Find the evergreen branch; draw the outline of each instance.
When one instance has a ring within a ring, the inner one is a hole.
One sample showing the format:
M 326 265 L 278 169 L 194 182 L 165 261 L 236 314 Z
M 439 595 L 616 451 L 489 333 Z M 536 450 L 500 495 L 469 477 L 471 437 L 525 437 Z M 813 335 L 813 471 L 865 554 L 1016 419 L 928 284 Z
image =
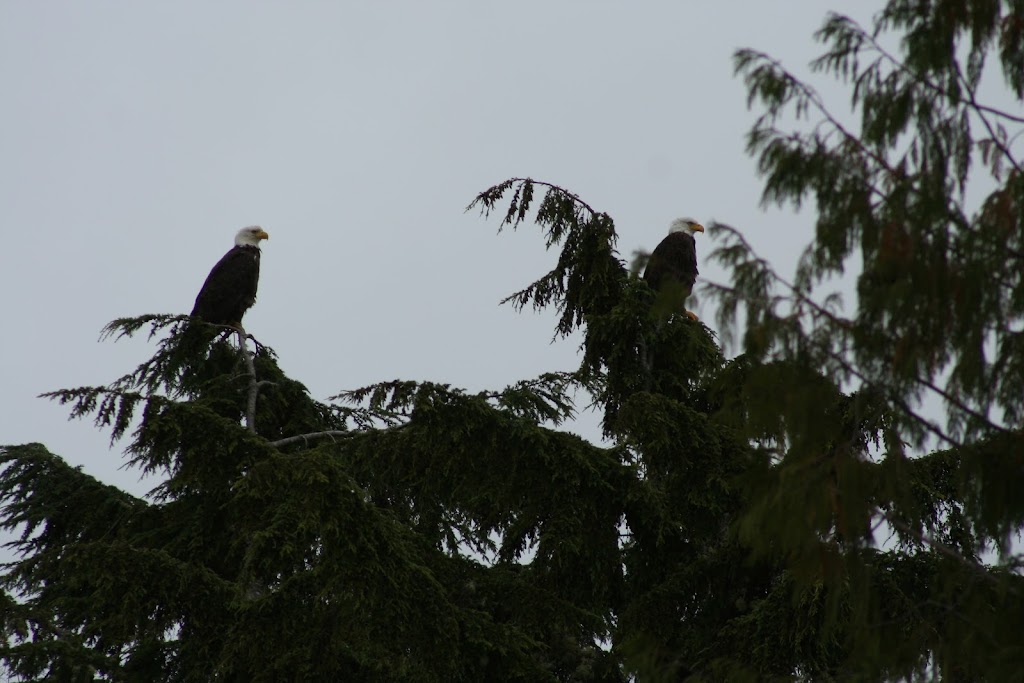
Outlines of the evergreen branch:
M 954 447 L 963 447 L 965 444 L 955 439 L 929 420 L 917 414 L 897 392 L 885 386 L 889 397 L 905 415 L 936 437 Z M 870 378 L 855 367 L 840 353 L 820 341 L 816 346 L 840 366 L 845 372 L 861 381 L 865 387 L 874 387 L 879 384 Z M 805 301 L 819 313 L 829 318 L 830 314 L 817 306 L 815 302 L 808 299 Z M 842 326 L 844 319 L 834 319 L 835 324 Z M 778 278 L 785 285 L 784 279 Z M 912 380 L 918 379 L 912 376 Z
M 525 218 L 533 197 L 533 186 L 538 185 L 569 198 L 573 203 L 583 207 L 593 216 L 599 215 L 597 211 L 577 195 L 555 184 L 543 181 L 537 181 L 530 178 L 513 177 L 478 194 L 465 210 L 468 211 L 480 205 L 482 214 L 486 218 L 507 190 L 514 185 L 519 185 L 514 194 L 501 225 L 511 225 L 514 230 Z
M 482 392 L 478 395 L 487 400 L 494 401 L 496 405 L 518 416 L 525 416 L 535 421 L 549 420 L 558 425 L 575 415 L 574 401 L 567 394 L 567 390 L 570 386 L 579 384 L 578 378 L 569 373 L 555 372 L 543 374 L 535 379 L 523 380 L 500 391 L 492 392 Z
M 431 382 L 424 382 L 393 380 L 342 392 L 328 398 L 351 404 L 367 402 L 369 412 L 374 417 L 392 424 L 398 418 L 408 417 L 417 404 L 424 402 L 432 402 L 438 399 L 449 400 L 457 396 L 464 397 L 465 393 L 460 389 L 451 389 L 450 385 Z
M 996 424 L 929 380 L 913 375 L 907 378 L 913 382 L 933 391 L 954 407 L 984 423 L 996 431 L 1009 435 L 1018 433 L 1013 430 Z M 963 444 L 953 439 L 940 430 L 932 423 L 916 416 L 906 403 L 901 398 L 899 401 L 901 408 L 908 412 L 923 426 L 933 433 L 952 445 L 963 446 Z M 825 352 L 842 365 L 846 370 L 869 386 L 875 384 L 868 377 L 856 369 L 838 353 L 828 348 L 822 347 Z M 807 299 L 807 303 L 819 314 L 840 325 L 846 321 L 833 317 L 831 313 L 820 307 L 813 300 Z M 797 298 L 801 297 L 800 293 L 796 293 Z M 785 280 L 779 279 L 785 285 Z
M 131 337 L 137 331 L 147 324 L 152 325 L 147 338 L 152 339 L 159 331 L 176 323 L 190 320 L 191 316 L 180 314 L 176 315 L 166 314 L 147 314 L 141 316 L 120 318 L 113 320 L 103 327 L 100 334 L 99 341 L 104 341 L 112 337 L 115 341 L 125 337 Z
M 989 106 L 979 104 L 972 98 L 968 101 L 931 81 L 925 74 L 913 70 L 883 47 L 873 35 L 865 30 L 855 21 L 846 16 L 831 12 L 824 27 L 817 35 L 824 37 L 830 37 L 840 26 L 845 31 L 852 31 L 860 41 L 867 43 L 873 50 L 887 60 L 894 68 L 908 76 L 912 80 L 923 85 L 934 92 L 953 102 L 968 105 L 977 110 L 984 111 L 1017 123 L 1024 123 L 1024 117 L 1019 117 L 1005 111 Z M 958 62 L 954 57 L 952 61 L 958 72 L 960 71 Z M 822 64 L 824 58 L 815 61 Z M 963 84 L 968 84 L 965 78 Z
M 375 428 L 381 423 L 389 427 L 397 426 L 403 424 L 402 420 L 407 417 L 403 412 L 378 410 L 373 408 L 341 406 L 337 405 L 330 405 L 326 408 L 339 416 L 342 421 L 352 420 L 358 429 L 363 430 Z M 351 397 L 339 396 L 329 399 L 352 401 Z
M 788 290 L 795 299 L 811 308 L 813 312 L 845 331 L 849 331 L 853 325 L 850 321 L 840 317 L 819 304 L 772 268 L 766 260 L 757 256 L 752 246 L 739 232 L 725 226 L 719 226 L 730 231 L 732 235 L 755 260 L 757 265 L 769 276 Z M 998 425 L 928 379 L 914 375 L 907 378 L 913 382 L 933 391 L 955 408 L 987 425 L 994 430 L 1009 435 L 1017 434 L 1014 430 Z M 899 398 L 900 407 L 913 419 L 930 432 L 952 445 L 959 446 L 964 445 L 949 436 L 929 421 L 917 415 L 903 400 Z M 823 344 L 819 344 L 819 348 L 851 374 L 870 386 L 877 384 L 852 365 L 839 353 Z M 708 282 L 711 287 L 724 291 L 732 289 L 724 285 Z
M 897 69 L 905 73 L 912 79 L 951 101 L 968 106 L 979 112 L 986 112 L 1011 121 L 1024 124 L 1024 117 L 1019 117 L 1002 110 L 978 103 L 975 97 L 974 89 L 963 75 L 959 65 L 959 61 L 954 57 L 951 62 L 957 73 L 958 79 L 967 90 L 970 95 L 969 99 L 962 98 L 933 82 L 925 75 L 912 70 L 881 46 L 875 38 L 861 29 L 855 22 L 851 22 L 867 41 L 871 44 L 872 48 L 885 58 Z
M 1020 434 L 1017 431 L 997 424 L 991 421 L 991 419 L 968 406 L 947 391 L 943 389 L 930 380 L 914 376 L 911 379 L 934 392 L 949 404 L 981 422 L 986 424 L 998 432 L 1008 435 Z
M 810 104 L 843 140 L 869 159 L 875 162 L 893 183 L 907 188 L 911 192 L 926 199 L 922 189 L 914 183 L 907 183 L 906 174 L 900 169 L 895 168 L 883 155 L 875 151 L 840 122 L 825 105 L 817 91 L 801 81 L 778 61 L 765 53 L 753 50 L 740 50 L 735 54 L 736 72 L 747 72 L 746 79 L 751 89 L 748 106 L 758 92 L 771 103 L 773 119 L 778 116 L 777 109 L 781 108 L 784 97 L 789 98 L 789 90 L 798 94 L 797 114 L 805 112 Z M 991 241 L 992 237 L 973 228 L 958 203 L 953 198 L 947 198 L 945 213 L 949 220 L 960 229 L 978 239 Z M 752 66 L 758 60 L 765 62 L 782 82 L 786 90 L 781 94 L 763 84 L 755 85 L 765 74 Z M 866 179 L 862 179 L 866 188 L 885 202 L 890 197 Z M 757 125 L 757 135 L 752 138 L 763 146 L 768 130 L 761 128 L 765 114 Z M 1010 247 L 1002 241 L 996 246 L 1017 258 L 1024 258 L 1024 253 Z M 1004 150 L 1015 167 L 1020 168 L 1008 149 Z M 1004 149 L 993 134 L 993 142 Z M 776 136 L 782 136 L 779 131 L 772 129 Z
M 782 62 L 765 53 L 754 50 L 740 50 L 736 57 L 736 72 L 748 71 L 747 80 L 749 85 L 756 78 L 764 76 L 757 70 L 750 71 L 751 65 L 756 61 L 764 61 L 783 82 L 787 89 L 794 91 L 799 97 L 797 106 L 799 114 L 806 111 L 808 103 L 848 142 L 883 168 L 895 176 L 895 171 L 884 158 L 868 147 L 861 139 L 850 132 L 827 108 L 817 91 L 800 80 L 783 66 Z M 748 107 L 758 91 L 751 84 L 751 93 L 748 99 Z M 781 100 L 781 96 L 773 92 L 773 95 Z M 773 106 L 781 107 L 781 103 Z
M 27 444 L 18 446 L 0 446 L 0 528 L 15 538 L 3 544 L 21 559 L 4 563 L 0 581 L 6 588 L 13 588 L 21 599 L 28 600 L 44 589 L 43 577 L 59 562 L 65 560 L 68 547 L 87 542 L 106 542 L 125 533 L 139 517 L 151 509 L 148 504 L 73 467 L 40 444 Z
M 146 409 L 162 405 L 171 400 L 164 396 L 130 391 L 118 388 L 115 382 L 115 387 L 81 387 L 73 389 L 66 389 L 43 393 L 38 397 L 56 401 L 61 405 L 73 404 L 70 415 L 70 419 L 78 419 L 94 413 L 93 424 L 98 427 L 111 427 L 111 445 L 119 440 L 127 431 L 136 413 L 136 407 L 141 403 Z
M 523 178 L 513 177 L 509 182 L 516 183 L 529 183 L 547 188 L 565 196 L 571 199 L 573 203 L 577 204 L 583 207 L 594 217 L 599 213 L 585 201 L 576 194 L 552 183 L 534 180 L 529 178 Z
M 963 448 L 966 444 L 954 438 L 939 427 L 933 422 L 917 414 L 903 398 L 897 396 L 892 399 L 902 411 L 927 431 L 941 440 L 954 447 Z M 866 381 L 863 376 L 858 373 L 858 377 Z
M 547 189 L 537 208 L 534 222 L 542 228 L 547 250 L 559 244 L 561 249 L 556 266 L 532 284 L 504 299 L 501 303 L 512 302 L 518 311 L 531 303 L 536 311 L 553 305 L 560 313 L 554 337 L 566 336 L 579 327 L 587 315 L 605 313 L 612 308 L 619 297 L 627 273 L 615 249 L 617 237 L 611 217 L 606 213 L 599 213 L 578 196 L 554 184 L 525 178 L 514 178 L 481 192 L 468 208 L 482 204 L 485 217 L 509 189 L 516 185 L 499 232 L 507 225 L 516 230 L 526 219 L 536 184 Z
M 810 307 L 816 313 L 841 328 L 848 331 L 852 328 L 852 322 L 835 314 L 816 302 L 792 283 L 782 276 L 763 259 L 758 257 L 757 262 L 769 276 L 784 287 L 800 302 Z M 1009 434 L 1015 433 L 1014 431 L 997 425 L 961 402 L 949 393 L 942 390 L 929 380 L 912 375 L 911 380 L 934 391 L 957 408 L 977 419 L 987 422 L 996 430 Z M 756 252 L 747 240 L 737 230 L 735 236 L 748 251 L 756 256 Z M 858 378 L 868 381 L 865 376 L 855 373 Z M 719 288 L 725 289 L 724 285 L 715 285 Z
M 514 183 L 514 180 L 509 179 L 480 192 L 463 211 L 467 212 L 479 205 L 480 211 L 485 218 L 490 216 L 491 211 L 495 208 L 497 202 Z
M 89 681 L 105 679 L 95 679 L 99 665 L 110 680 L 120 680 L 119 673 L 120 665 L 118 661 L 97 648 L 87 646 L 85 637 L 74 631 L 63 628 L 31 609 L 26 614 L 20 617 L 26 624 L 28 633 L 21 634 L 17 643 L 8 635 L 5 645 L 0 646 L 0 659 L 6 663 L 5 673 L 11 674 L 10 664 L 34 662 L 29 667 L 40 669 L 40 673 L 54 674 L 53 667 L 41 662 L 42 657 L 59 657 L 65 674 L 70 669 L 76 674 L 84 674 Z M 3 680 L 45 680 L 33 678 L 6 678 Z M 4 610 L 10 615 L 12 605 L 4 605 Z M 72 658 L 80 660 L 80 664 L 70 664 Z M 17 608 L 20 612 L 26 606 L 18 604 Z M 7 598 L 12 604 L 14 599 Z
M 928 380 L 912 375 L 908 379 L 934 391 L 956 408 L 986 423 L 996 431 L 1011 435 L 1015 432 L 992 422 Z M 896 392 L 892 392 L 891 398 L 900 408 L 905 413 L 926 430 L 952 446 L 963 447 L 965 444 L 953 438 L 930 421 L 918 415 Z M 823 344 L 818 344 L 819 348 L 842 366 L 844 370 L 864 383 L 868 388 L 879 384 L 856 368 L 839 353 Z M 841 326 L 849 321 L 835 317 L 828 311 L 822 308 L 810 299 L 804 299 L 816 314 L 826 317 L 829 321 Z M 789 285 L 782 277 L 777 278 L 785 286 Z M 799 299 L 800 294 L 791 289 Z
M 910 536 L 923 545 L 931 548 L 940 554 L 961 564 L 983 578 L 1015 594 L 1019 593 L 1016 587 L 1011 585 L 1004 586 L 997 576 L 988 571 L 983 564 L 965 556 L 953 548 L 925 533 L 916 530 L 886 511 L 876 507 L 874 511 L 895 529 Z

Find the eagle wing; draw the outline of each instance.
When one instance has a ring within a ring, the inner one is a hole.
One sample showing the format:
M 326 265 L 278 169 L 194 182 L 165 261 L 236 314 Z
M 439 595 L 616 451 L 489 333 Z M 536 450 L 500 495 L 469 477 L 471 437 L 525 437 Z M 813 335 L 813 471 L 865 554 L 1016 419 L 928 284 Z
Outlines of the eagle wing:
M 643 277 L 654 290 L 660 293 L 672 285 L 681 291 L 683 298 L 690 296 L 698 274 L 695 240 L 692 236 L 683 232 L 675 232 L 666 236 L 651 254 Z
M 259 276 L 260 251 L 257 247 L 237 246 L 227 252 L 217 263 L 210 272 L 197 296 L 191 315 L 210 323 L 227 325 L 240 323 L 243 315 L 255 302 Z

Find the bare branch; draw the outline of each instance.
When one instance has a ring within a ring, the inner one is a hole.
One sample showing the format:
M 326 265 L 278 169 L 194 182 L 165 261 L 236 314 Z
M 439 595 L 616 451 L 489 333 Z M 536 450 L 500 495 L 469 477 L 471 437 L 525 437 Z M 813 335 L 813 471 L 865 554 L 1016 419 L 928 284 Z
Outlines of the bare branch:
M 277 448 L 299 442 L 306 444 L 311 441 L 329 438 L 333 441 L 339 438 L 346 438 L 351 437 L 360 432 L 339 430 L 329 430 L 327 431 L 317 432 L 298 435 L 277 440 L 269 443 L 270 446 Z
M 243 328 L 239 326 L 236 331 L 239 348 L 247 368 L 247 374 L 249 378 L 245 420 L 246 429 L 256 435 L 255 417 L 258 393 L 262 383 L 257 380 L 253 353 L 249 351 L 247 344 L 248 336 Z
M 975 112 L 988 132 L 992 142 L 1015 169 L 1019 173 L 1024 172 L 1019 162 L 1016 160 L 1011 151 L 1005 143 L 1001 141 L 999 136 L 989 120 L 982 111 L 983 107 L 976 100 L 976 95 L 974 90 L 968 80 L 964 75 L 959 67 L 959 63 L 954 60 L 954 65 L 958 79 L 967 93 L 969 97 L 967 105 L 975 110 Z M 1023 122 L 1024 120 L 1014 119 Z

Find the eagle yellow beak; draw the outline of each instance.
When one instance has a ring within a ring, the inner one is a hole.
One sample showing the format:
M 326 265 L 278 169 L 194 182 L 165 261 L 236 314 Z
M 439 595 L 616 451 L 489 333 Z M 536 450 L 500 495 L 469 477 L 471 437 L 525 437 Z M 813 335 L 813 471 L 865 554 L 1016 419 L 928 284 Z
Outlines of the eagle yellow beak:
M 266 231 L 262 230 L 259 231 L 256 236 L 261 239 L 265 240 L 269 240 L 269 235 Z
M 706 229 L 702 225 L 698 223 L 694 223 L 692 226 L 692 230 L 695 232 L 699 232 L 703 233 Z

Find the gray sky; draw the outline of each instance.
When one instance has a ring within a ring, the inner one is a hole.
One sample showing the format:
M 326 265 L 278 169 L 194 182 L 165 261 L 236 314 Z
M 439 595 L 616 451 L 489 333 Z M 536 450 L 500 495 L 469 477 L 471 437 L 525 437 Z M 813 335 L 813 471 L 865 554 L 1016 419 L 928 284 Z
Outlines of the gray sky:
M 615 218 L 623 257 L 658 243 L 673 218 L 683 215 L 737 225 L 763 253 L 787 270 L 808 239 L 810 217 L 759 208 L 760 183 L 744 151 L 744 135 L 756 115 L 746 111 L 744 85 L 732 75 L 731 53 L 738 47 L 762 48 L 802 74 L 819 47 L 810 39 L 829 7 L 816 2 L 537 2 L 491 3 L 220 2 L 134 3 L 94 2 L 5 2 L 0 5 L 0 234 L 0 280 L 6 324 L 0 347 L 0 443 L 38 442 L 96 476 L 141 494 L 153 484 L 120 470 L 120 453 L 88 422 L 66 422 L 67 409 L 35 397 L 52 389 L 109 383 L 148 356 L 153 348 L 142 341 L 97 343 L 100 328 L 112 318 L 150 313 L 187 313 L 209 269 L 230 246 L 238 227 L 260 223 L 272 236 L 264 246 L 259 301 L 246 317 L 246 329 L 278 351 L 282 368 L 321 400 L 341 390 L 395 378 L 444 381 L 476 391 L 578 364 L 575 340 L 549 344 L 554 318 L 497 306 L 499 299 L 531 282 L 554 264 L 536 229 L 496 236 L 498 221 L 462 211 L 476 193 L 513 175 L 560 183 Z M 849 102 L 843 89 L 824 83 L 821 90 L 841 109 Z M 701 276 L 720 281 L 725 275 L 704 264 Z M 595 420 L 587 417 L 577 430 L 593 437 Z M 713 245 L 707 234 L 697 240 L 702 257 Z M 859 9 L 856 19 L 867 20 L 874 9 Z

